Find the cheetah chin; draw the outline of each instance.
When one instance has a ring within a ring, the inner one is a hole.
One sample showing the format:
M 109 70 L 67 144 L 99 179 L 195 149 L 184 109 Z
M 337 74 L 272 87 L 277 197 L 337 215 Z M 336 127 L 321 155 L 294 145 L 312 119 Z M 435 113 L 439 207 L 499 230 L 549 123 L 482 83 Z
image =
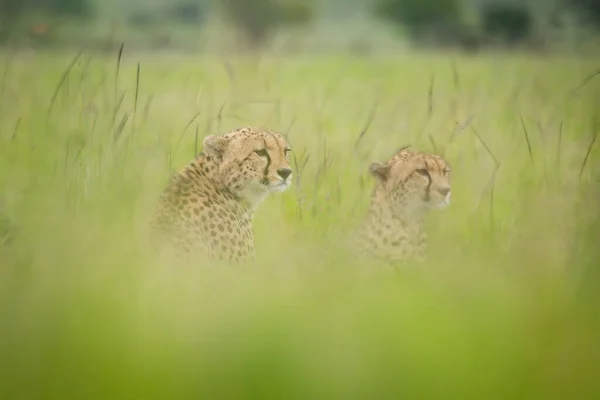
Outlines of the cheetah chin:
M 451 203 L 451 193 L 450 191 L 445 197 L 443 201 L 438 204 L 437 208 L 442 209 L 447 208 Z
M 291 185 L 291 178 L 287 178 L 289 179 L 270 182 L 266 184 L 262 182 L 256 181 L 250 184 L 241 192 L 241 196 L 253 204 L 257 204 L 261 202 L 270 194 L 276 193 L 280 193 L 286 191 Z
M 286 191 L 291 185 L 291 176 L 285 180 L 270 183 L 267 187 L 267 191 L 271 192 L 272 193 L 280 193 Z

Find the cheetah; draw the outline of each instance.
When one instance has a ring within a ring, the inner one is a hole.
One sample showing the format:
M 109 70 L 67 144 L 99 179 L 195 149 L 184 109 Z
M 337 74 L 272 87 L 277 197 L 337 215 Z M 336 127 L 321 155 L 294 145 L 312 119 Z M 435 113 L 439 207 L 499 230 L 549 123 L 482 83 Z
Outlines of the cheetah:
M 360 226 L 351 241 L 355 249 L 368 258 L 382 261 L 387 265 L 396 265 L 401 262 L 409 260 L 421 262 L 425 260 L 427 240 L 424 228 L 424 218 L 428 211 L 435 208 L 446 208 L 450 203 L 451 194 L 450 179 L 450 165 L 442 156 L 408 150 L 412 146 L 404 146 L 385 164 L 375 162 L 370 165 L 369 172 L 377 182 L 372 194 L 369 209 Z
M 279 133 L 250 126 L 237 129 L 223 135 L 209 135 L 203 141 L 203 152 L 173 176 L 160 198 L 152 224 L 152 230 L 159 239 L 159 246 L 165 241 L 177 261 L 190 262 L 197 258 L 210 262 L 244 263 L 254 261 L 255 256 L 252 220 L 257 207 L 271 193 L 285 192 L 291 185 L 293 175 L 289 160 L 291 149 L 286 139 Z

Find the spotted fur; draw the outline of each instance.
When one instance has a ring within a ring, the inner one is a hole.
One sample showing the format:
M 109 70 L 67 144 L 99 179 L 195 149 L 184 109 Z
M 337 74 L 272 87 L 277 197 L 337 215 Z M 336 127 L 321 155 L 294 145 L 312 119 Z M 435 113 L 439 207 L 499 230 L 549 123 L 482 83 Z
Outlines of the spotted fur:
M 370 173 L 376 180 L 376 185 L 371 198 L 369 209 L 353 241 L 355 248 L 365 256 L 393 264 L 411 259 L 422 261 L 426 256 L 427 239 L 422 220 L 431 208 L 444 208 L 450 204 L 451 189 L 450 184 L 450 166 L 444 158 L 436 155 L 410 151 L 405 146 L 386 163 L 371 163 Z
M 255 210 L 270 193 L 283 192 L 291 186 L 292 172 L 289 162 L 290 146 L 284 137 L 278 133 L 253 127 L 244 127 L 223 135 L 210 135 L 204 139 L 202 152 L 171 179 L 160 199 L 153 222 L 153 230 L 161 245 L 166 244 L 178 261 L 205 260 L 209 261 L 244 262 L 255 260 L 254 237 L 252 221 Z

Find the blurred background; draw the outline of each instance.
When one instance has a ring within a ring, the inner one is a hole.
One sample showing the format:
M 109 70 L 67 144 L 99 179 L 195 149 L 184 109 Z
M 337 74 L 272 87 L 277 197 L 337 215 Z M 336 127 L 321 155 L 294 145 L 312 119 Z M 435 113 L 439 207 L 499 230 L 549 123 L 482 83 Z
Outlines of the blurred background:
M 109 52 L 125 41 L 129 50 L 162 50 L 195 52 L 218 51 L 224 52 L 263 48 L 281 52 L 326 52 L 335 49 L 365 54 L 381 51 L 387 52 L 414 46 L 458 49 L 473 52 L 486 48 L 518 48 L 530 51 L 591 51 L 598 48 L 595 35 L 600 27 L 600 2 L 593 0 L 0 0 L 0 44 L 34 48 L 82 48 Z
M 600 147 L 600 0 L 0 0 L 0 399 L 230 399 L 235 398 L 338 399 L 596 399 L 600 398 Z M 176 270 L 160 263 L 144 243 L 156 201 L 172 175 L 199 153 L 204 136 L 228 132 L 248 124 L 284 132 L 293 147 L 294 186 L 287 192 L 264 200 L 254 220 L 258 263 L 250 270 L 198 268 Z M 431 252 L 428 263 L 397 271 L 357 260 L 339 245 L 365 214 L 374 182 L 367 169 L 373 161 L 383 162 L 405 143 L 425 152 L 443 153 L 452 166 L 452 205 L 426 220 Z

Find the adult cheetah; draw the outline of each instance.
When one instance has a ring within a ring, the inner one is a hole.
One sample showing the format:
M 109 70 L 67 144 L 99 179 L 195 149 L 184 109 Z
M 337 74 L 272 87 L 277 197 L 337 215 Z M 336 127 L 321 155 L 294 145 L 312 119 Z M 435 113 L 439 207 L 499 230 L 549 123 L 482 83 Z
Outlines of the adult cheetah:
M 443 208 L 449 205 L 451 195 L 449 163 L 442 157 L 431 154 L 410 151 L 408 145 L 400 149 L 386 164 L 374 162 L 370 165 L 369 172 L 376 180 L 376 185 L 372 195 L 368 212 L 354 238 L 353 244 L 357 250 L 369 258 L 383 261 L 388 265 L 411 259 L 419 261 L 424 260 L 426 249 L 426 234 L 424 228 L 424 217 L 431 208 Z
M 205 260 L 211 262 L 245 262 L 254 260 L 254 235 L 252 225 L 253 216 L 260 203 L 271 193 L 282 192 L 290 187 L 292 180 L 292 170 L 289 163 L 290 146 L 284 137 L 278 133 L 250 126 L 237 129 L 226 134 L 207 136 L 203 142 L 203 151 L 172 178 L 160 198 L 153 222 L 153 232 L 158 235 L 160 244 L 167 244 L 178 261 Z

